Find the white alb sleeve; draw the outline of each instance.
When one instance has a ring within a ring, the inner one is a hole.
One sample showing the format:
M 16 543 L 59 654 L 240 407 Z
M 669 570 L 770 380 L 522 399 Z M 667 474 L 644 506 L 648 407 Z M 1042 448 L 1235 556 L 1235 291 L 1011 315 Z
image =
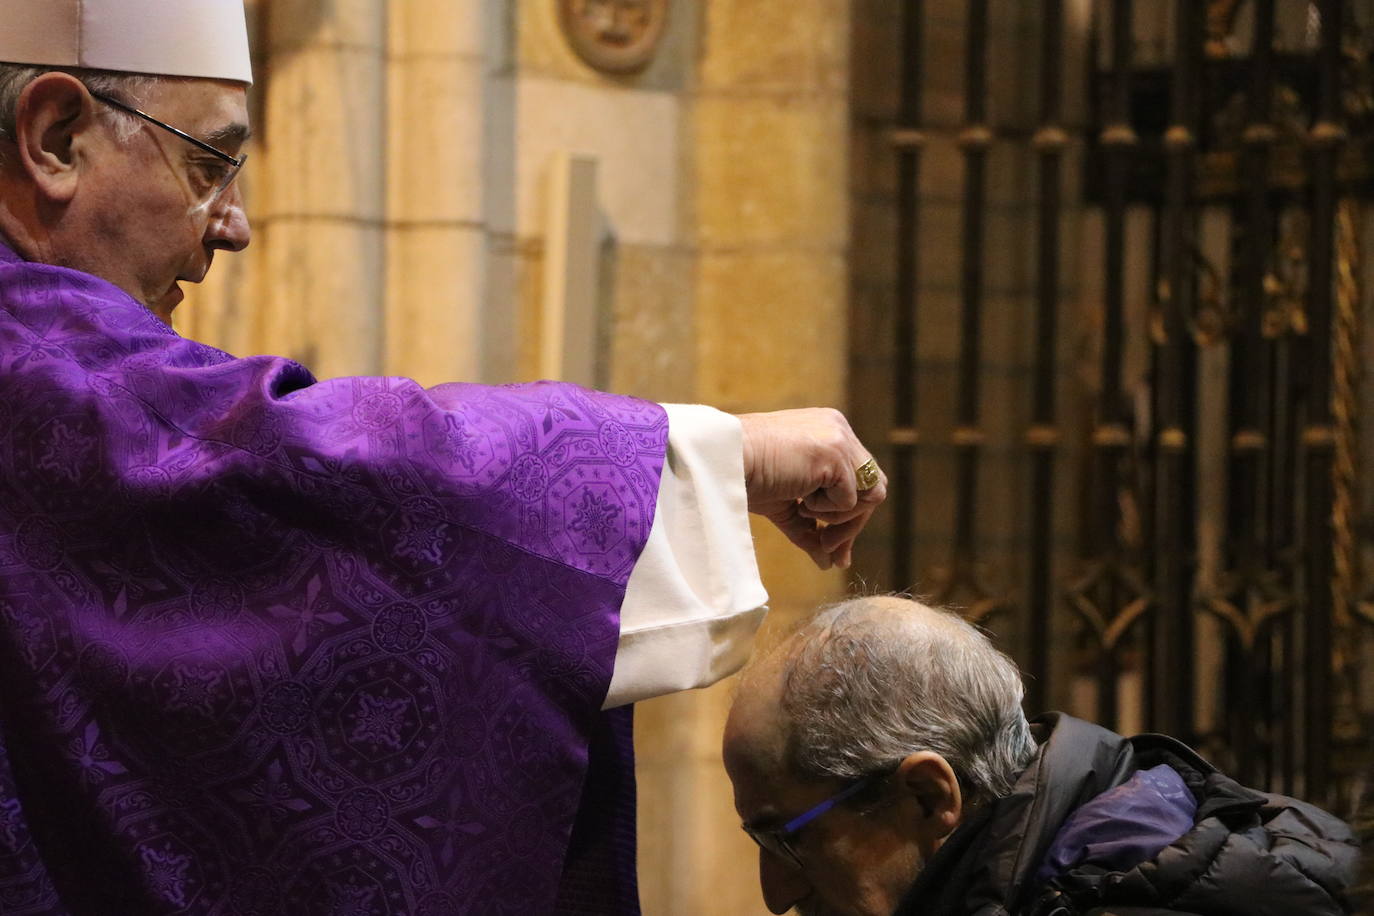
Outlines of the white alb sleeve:
M 664 405 L 669 421 L 669 440 L 654 520 L 645 547 L 629 579 L 621 613 L 620 637 L 605 709 L 677 691 L 707 686 L 739 669 L 750 655 L 753 637 L 766 612 L 767 595 L 760 580 L 749 523 L 744 482 L 742 429 L 737 418 L 709 407 L 694 405 Z

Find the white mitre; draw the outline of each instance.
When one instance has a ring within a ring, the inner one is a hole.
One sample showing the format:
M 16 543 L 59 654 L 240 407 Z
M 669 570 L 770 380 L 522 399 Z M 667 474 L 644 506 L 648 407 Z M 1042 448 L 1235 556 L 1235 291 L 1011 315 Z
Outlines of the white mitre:
M 245 83 L 253 82 L 243 0 L 0 0 L 0 61 L 8 63 L 107 70 L 143 74 L 221 79 Z

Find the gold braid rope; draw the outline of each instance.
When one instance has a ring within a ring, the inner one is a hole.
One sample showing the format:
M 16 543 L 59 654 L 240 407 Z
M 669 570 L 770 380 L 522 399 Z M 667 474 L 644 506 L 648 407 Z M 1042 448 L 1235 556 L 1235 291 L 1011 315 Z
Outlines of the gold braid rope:
M 1332 665 L 1335 676 L 1333 703 L 1333 736 L 1340 742 L 1356 742 L 1362 738 L 1362 718 L 1359 711 L 1358 646 L 1362 643 L 1355 631 L 1357 619 L 1371 620 L 1368 605 L 1359 599 L 1359 549 L 1355 534 L 1355 516 L 1358 493 L 1357 465 L 1360 355 L 1360 289 L 1361 251 L 1359 231 L 1359 210 L 1355 200 L 1343 200 L 1337 212 L 1336 271 L 1332 408 L 1334 425 L 1333 502 L 1332 508 L 1333 552 L 1333 619 L 1337 635 L 1332 645 Z
M 1334 573 L 1332 582 L 1334 622 L 1341 630 L 1350 627 L 1359 611 L 1358 588 L 1358 549 L 1355 533 L 1356 508 L 1360 356 L 1359 271 L 1361 258 L 1357 204 L 1347 198 L 1340 204 L 1337 216 L 1336 273 L 1332 407 L 1335 437 L 1332 520 Z

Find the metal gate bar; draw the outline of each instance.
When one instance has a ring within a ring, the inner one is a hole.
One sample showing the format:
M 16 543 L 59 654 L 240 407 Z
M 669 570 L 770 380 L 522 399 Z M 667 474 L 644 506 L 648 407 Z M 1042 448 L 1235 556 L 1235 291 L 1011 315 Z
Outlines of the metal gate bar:
M 1344 0 L 1321 0 L 1321 47 L 1319 57 L 1319 84 L 1315 120 L 1310 133 L 1312 202 L 1308 306 L 1306 427 L 1304 433 L 1306 490 L 1305 495 L 1305 659 L 1306 795 L 1322 799 L 1329 790 L 1332 685 L 1331 670 L 1331 631 L 1333 564 L 1330 550 L 1334 435 L 1330 420 L 1332 303 L 1337 168 L 1345 135 L 1341 127 L 1340 84 Z
M 1028 706 L 1036 711 L 1046 708 L 1050 683 L 1050 638 L 1056 589 L 1053 579 L 1053 507 L 1056 451 L 1060 441 L 1056 415 L 1057 352 L 1062 161 L 1069 138 L 1062 125 L 1062 70 L 1060 59 L 1064 40 L 1062 0 L 1044 0 L 1040 46 L 1041 68 L 1039 127 L 1032 140 L 1039 158 L 1039 180 L 1035 354 L 1032 400 L 1032 425 L 1026 437 L 1031 456 L 1030 561 L 1028 591 L 1027 671 L 1030 676 L 1027 691 Z
M 924 88 L 922 76 L 925 9 L 923 0 L 905 0 L 902 27 L 900 99 L 897 124 L 890 137 L 897 157 L 897 198 L 895 336 L 893 427 L 888 437 L 895 456 L 891 470 L 891 490 L 897 497 L 893 511 L 892 578 L 899 590 L 911 587 L 915 580 L 914 565 L 916 486 L 915 460 L 918 441 L 916 368 L 918 323 L 917 312 L 919 217 L 918 190 L 924 137 L 921 132 Z
M 1194 313 L 1195 283 L 1196 214 L 1191 204 L 1199 123 L 1199 98 L 1206 6 L 1193 0 L 1179 0 L 1175 7 L 1175 42 L 1170 125 L 1165 135 L 1166 183 L 1162 241 L 1162 279 L 1156 286 L 1158 321 L 1155 355 L 1155 440 L 1153 546 L 1155 606 L 1150 623 L 1152 656 L 1149 718 L 1154 728 L 1184 737 L 1191 731 L 1192 633 L 1191 575 L 1185 564 L 1192 540 L 1190 499 L 1192 371 L 1194 350 L 1185 316 Z
M 964 614 L 979 623 L 1001 607 L 982 585 L 977 562 L 978 483 L 984 435 L 979 426 L 982 362 L 981 328 L 984 293 L 983 283 L 987 168 L 992 132 L 988 124 L 987 83 L 987 56 L 989 41 L 988 0 L 969 0 L 965 66 L 965 123 L 958 139 L 964 158 L 960 285 L 961 299 L 956 427 L 951 435 L 956 457 L 956 492 L 952 556 L 934 597 L 943 604 L 965 595 L 970 599 Z
M 1119 538 L 1119 488 L 1126 472 L 1131 437 L 1120 378 L 1124 345 L 1126 213 L 1128 181 L 1139 140 L 1130 120 L 1133 0 L 1111 0 L 1111 76 L 1105 123 L 1099 139 L 1105 161 L 1105 294 L 1100 369 L 1100 397 L 1093 431 L 1088 514 L 1084 530 L 1083 555 L 1087 572 L 1069 590 L 1071 605 L 1086 623 L 1088 635 L 1098 643 L 1096 670 L 1097 719 L 1107 728 L 1114 728 L 1118 718 L 1118 643 L 1149 603 L 1143 584 Z
M 1267 671 L 1265 646 L 1275 638 L 1267 632 L 1291 613 L 1291 584 L 1280 582 L 1272 569 L 1276 555 L 1269 522 L 1270 460 L 1275 437 L 1268 434 L 1268 407 L 1273 397 L 1274 328 L 1264 328 L 1269 315 L 1265 282 L 1274 237 L 1269 201 L 1269 160 L 1278 133 L 1271 121 L 1273 86 L 1274 0 L 1256 0 L 1240 167 L 1244 197 L 1234 222 L 1241 228 L 1234 281 L 1241 325 L 1231 343 L 1229 383 L 1230 420 L 1227 571 L 1218 585 L 1218 593 L 1204 603 L 1231 626 L 1232 662 L 1226 693 L 1235 701 L 1226 704 L 1226 734 L 1242 780 L 1254 783 L 1262 755 L 1253 747 L 1256 736 L 1247 700 L 1277 686 Z M 1282 758 L 1286 740 L 1272 740 L 1265 759 Z M 1277 767 L 1291 772 L 1291 757 Z M 1286 645 L 1279 628 L 1279 646 Z

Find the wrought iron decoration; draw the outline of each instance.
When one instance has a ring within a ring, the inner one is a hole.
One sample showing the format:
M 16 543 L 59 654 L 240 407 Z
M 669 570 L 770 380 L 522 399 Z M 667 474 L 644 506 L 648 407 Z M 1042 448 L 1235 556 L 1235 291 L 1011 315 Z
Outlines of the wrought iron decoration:
M 659 47 L 666 27 L 669 10 L 669 0 L 558 0 L 559 17 L 564 33 L 573 49 L 587 64 L 602 72 L 620 75 L 639 72 L 651 63 Z

